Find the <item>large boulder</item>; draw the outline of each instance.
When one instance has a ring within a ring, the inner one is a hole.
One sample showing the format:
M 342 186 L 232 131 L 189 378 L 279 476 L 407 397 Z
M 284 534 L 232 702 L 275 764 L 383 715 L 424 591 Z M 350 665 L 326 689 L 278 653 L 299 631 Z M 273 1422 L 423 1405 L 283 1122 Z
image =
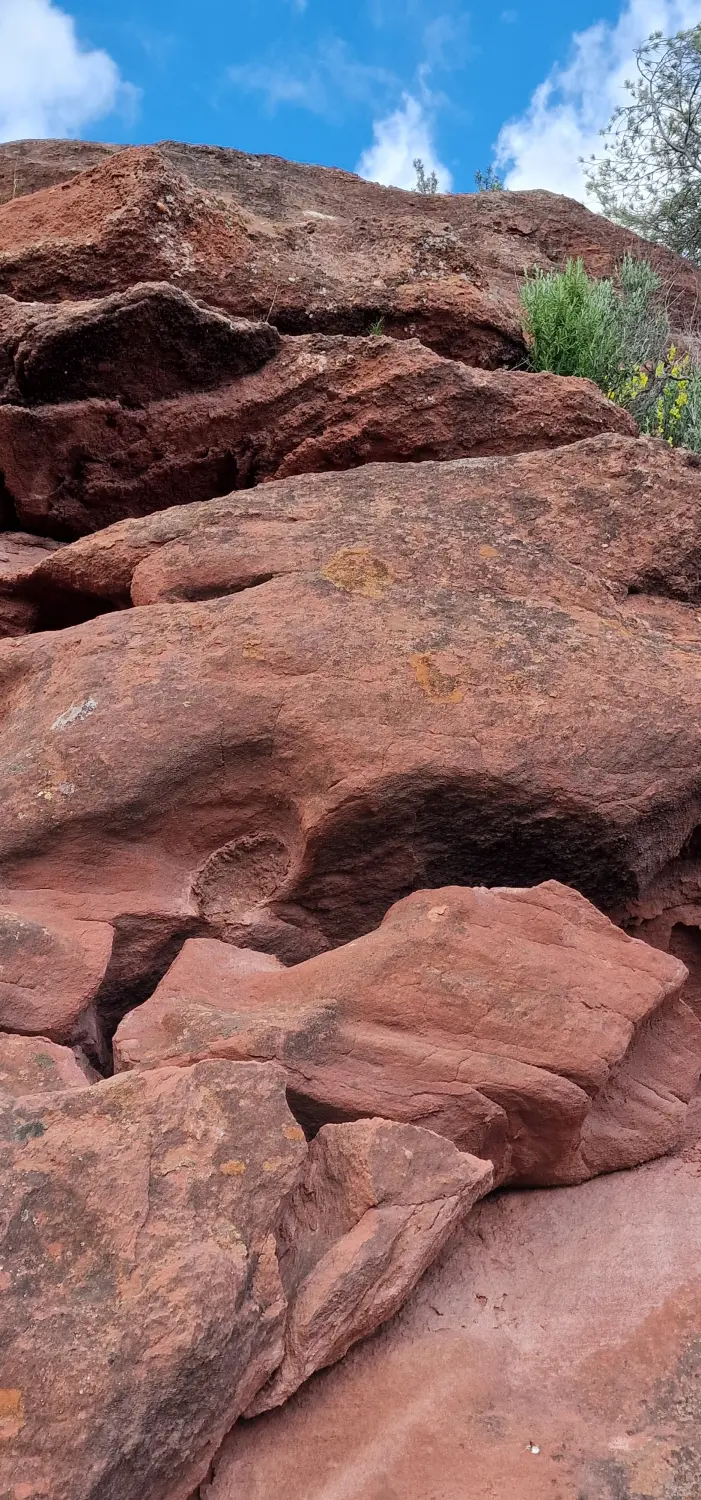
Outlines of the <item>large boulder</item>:
M 0 1492 L 6 1496 L 49 1496 L 57 1500 L 188 1500 L 229 1428 L 265 1386 L 263 1405 L 281 1399 L 320 1364 L 329 1363 L 397 1308 L 449 1234 L 491 1184 L 490 1164 L 465 1157 L 440 1138 L 380 1122 L 341 1126 L 309 1149 L 286 1105 L 282 1075 L 274 1066 L 216 1063 L 123 1077 L 89 1087 L 10 1098 L 0 1085 L 3 1335 L 0 1363 Z
M 701 1383 L 699 1371 L 701 1196 L 699 1189 L 701 1148 L 691 1137 L 677 1157 L 558 1192 L 534 1190 L 504 1193 L 480 1205 L 402 1312 L 385 1331 L 321 1377 L 281 1410 L 235 1428 L 215 1463 L 211 1484 L 203 1486 L 200 1500 L 267 1500 L 282 1492 L 290 1500 L 337 1496 L 355 1500 L 460 1500 L 512 1496 L 522 1500 L 694 1500 L 701 1492 Z
M 77 536 L 120 520 L 250 487 L 260 481 L 298 473 L 348 469 L 373 461 L 435 460 L 554 447 L 603 432 L 636 433 L 634 421 L 588 382 L 545 374 L 482 371 L 440 357 L 414 340 L 402 344 L 387 338 L 302 337 L 280 340 L 275 328 L 206 312 L 173 288 L 139 288 L 92 304 L 68 304 L 42 312 L 15 356 L 13 380 L 26 396 L 64 404 L 0 405 L 0 459 L 6 490 L 21 524 L 61 536 Z M 147 396 L 150 384 L 154 400 L 137 410 L 114 399 L 75 401 L 74 396 Z M 64 375 L 66 347 L 73 350 L 69 375 Z M 197 383 L 218 389 L 192 393 Z
M 292 478 L 221 500 L 128 522 L 59 550 L 35 571 L 55 625 L 75 611 L 86 623 L 1 644 L 3 692 L 0 757 L 6 789 L 0 837 L 0 877 L 6 905 L 59 895 L 66 916 L 116 925 L 134 999 L 146 999 L 186 936 L 218 936 L 295 962 L 376 928 L 390 905 L 410 890 L 447 884 L 526 885 L 557 877 L 623 920 L 663 871 L 671 882 L 701 817 L 701 632 L 698 619 L 701 477 L 692 457 L 647 440 L 607 436 L 545 454 L 441 464 L 367 466 L 348 473 Z M 139 993 L 134 970 L 142 956 L 150 985 Z M 133 599 L 140 607 L 85 618 Z
M 493 1160 L 497 1180 L 557 1185 L 635 1164 L 673 1148 L 682 1136 L 688 1103 L 701 1075 L 701 1024 L 678 996 L 688 973 L 679 961 L 627 936 L 576 893 L 551 881 L 530 890 L 449 888 L 414 894 L 392 908 L 377 931 L 289 970 L 246 976 L 230 966 L 227 944 L 190 941 L 151 999 L 125 1017 L 114 1038 L 116 1067 L 150 1067 L 209 1056 L 274 1059 L 283 1064 L 297 1115 L 310 1129 L 330 1120 L 377 1114 L 426 1126 L 452 1138 L 461 1148 Z
M 393 337 L 417 337 L 443 355 L 490 367 L 521 363 L 525 352 L 518 306 L 518 285 L 526 269 L 562 267 L 567 257 L 581 255 L 593 274 L 610 274 L 626 252 L 651 258 L 660 271 L 682 322 L 695 314 L 700 286 L 698 269 L 567 199 L 545 192 L 424 196 L 367 182 L 351 174 L 227 150 L 165 143 L 100 156 L 100 148 L 82 148 L 88 169 L 74 177 L 75 147 L 66 158 L 63 183 L 6 202 L 0 210 L 0 290 L 26 301 L 103 296 L 143 280 L 174 280 L 192 294 L 241 317 L 272 319 L 284 333 L 362 334 L 379 318 Z M 59 171 L 63 145 L 55 145 L 49 170 Z

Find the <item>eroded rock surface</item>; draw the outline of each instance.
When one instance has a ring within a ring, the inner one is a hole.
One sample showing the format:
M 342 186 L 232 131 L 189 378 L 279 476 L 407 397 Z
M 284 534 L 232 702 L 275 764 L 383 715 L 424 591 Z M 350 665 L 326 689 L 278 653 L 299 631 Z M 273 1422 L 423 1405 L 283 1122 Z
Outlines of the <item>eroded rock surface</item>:
M 34 569 L 46 554 L 56 550 L 61 545 L 57 541 L 17 531 L 0 532 L 0 637 L 22 635 L 37 627 L 39 616 L 37 608 L 28 600 L 16 597 L 19 580 Z M 0 481 L 0 525 L 9 520 L 8 513 L 9 507 Z
M 279 350 L 279 335 L 272 325 L 231 318 L 201 306 L 180 289 L 165 282 L 138 284 L 123 293 L 92 301 L 58 304 L 22 303 L 0 296 L 0 384 L 0 404 L 21 402 L 31 406 L 73 402 L 93 397 L 139 406 L 187 392 L 205 391 L 257 370 Z M 73 442 L 85 444 L 86 438 L 74 424 Z
M 103 296 L 144 280 L 173 280 L 197 297 L 242 317 L 273 320 L 283 333 L 363 334 L 378 318 L 392 337 L 417 337 L 441 354 L 491 368 L 522 363 L 525 351 L 518 309 L 518 286 L 525 269 L 562 267 L 568 257 L 580 255 L 594 275 L 609 274 L 627 251 L 654 260 L 682 318 L 695 314 L 700 281 L 696 268 L 564 198 L 546 192 L 421 196 L 369 183 L 347 173 L 226 150 L 164 144 L 118 151 L 63 183 L 5 203 L 0 210 L 0 290 L 26 301 Z
M 46 1037 L 1 1033 L 0 1038 L 0 1096 L 20 1097 L 55 1092 L 66 1089 L 87 1088 L 92 1080 L 88 1069 L 78 1059 L 71 1049 L 57 1045 Z
M 191 1069 L 157 1070 L 79 1088 L 61 1063 L 65 1090 L 10 1098 L 3 1084 L 5 1057 L 0 1046 L 0 1173 L 2 1180 L 3 1345 L 0 1355 L 0 1493 L 74 1500 L 186 1500 L 201 1479 L 229 1427 L 265 1386 L 264 1405 L 275 1401 L 394 1312 L 452 1230 L 491 1184 L 490 1164 L 463 1156 L 442 1139 L 379 1121 L 338 1127 L 307 1150 L 303 1135 L 286 1106 L 282 1074 L 273 1065 L 204 1063 Z M 13 1058 L 10 1094 L 22 1091 Z M 33 1086 L 39 1063 L 24 1071 Z
M 35 570 L 53 622 L 75 609 L 86 623 L 0 645 L 3 697 L 0 754 L 6 786 L 0 857 L 6 901 L 52 898 L 69 917 L 121 924 L 135 955 L 144 932 L 176 944 L 187 936 L 215 936 L 295 962 L 375 928 L 391 904 L 412 889 L 450 884 L 527 885 L 552 877 L 577 887 L 600 907 L 623 915 L 688 843 L 701 816 L 701 628 L 697 616 L 701 475 L 685 455 L 648 440 L 603 437 L 547 454 L 441 464 L 367 466 L 349 473 L 292 478 L 223 500 L 133 521 L 63 548 Z M 85 615 L 133 599 L 141 606 L 85 620 Z M 160 967 L 148 960 L 153 988 L 178 949 Z
M 434 460 L 553 447 L 603 432 L 636 433 L 632 419 L 588 382 L 541 374 L 481 371 L 441 358 L 413 340 L 403 344 L 388 338 L 347 339 L 316 336 L 283 339 L 277 358 L 270 357 L 280 341 L 276 329 L 206 312 L 169 287 L 144 288 L 91 305 L 84 316 L 76 304 L 63 305 L 46 315 L 34 363 L 19 381 L 23 390 L 39 391 L 62 404 L 33 406 L 0 405 L 0 443 L 6 488 L 21 523 L 64 537 L 83 534 L 121 519 L 211 497 L 287 474 L 347 469 L 373 461 Z M 70 392 L 146 398 L 150 381 L 154 400 L 137 410 L 114 400 L 74 401 Z M 63 380 L 58 348 L 82 342 L 69 379 Z M 186 391 L 198 383 L 219 388 L 160 400 L 173 387 Z M 117 330 L 111 351 L 103 348 L 104 324 Z M 148 373 L 159 345 L 158 375 Z M 137 319 L 138 333 L 131 333 L 131 314 Z M 154 317 L 141 316 L 143 301 Z M 224 342 L 229 359 L 216 351 Z
M 577 1181 L 657 1156 L 677 1145 L 701 1069 L 701 1025 L 679 996 L 688 971 L 677 961 L 627 937 L 576 893 L 553 882 L 529 890 L 448 888 L 414 894 L 391 909 L 377 931 L 292 969 L 242 978 L 229 962 L 227 944 L 190 942 L 151 999 L 126 1017 L 114 1037 L 117 1067 L 149 1067 L 206 1056 L 274 1058 L 284 1066 L 298 1118 L 311 1127 L 327 1120 L 379 1115 L 427 1126 L 494 1163 L 496 1180 L 546 1184 Z
M 551 1495 L 559 1500 L 694 1500 L 701 1488 L 700 1342 L 701 1298 L 698 1246 L 701 1235 L 700 1150 L 692 1134 L 678 1157 L 555 1192 L 510 1192 L 481 1204 L 389 1328 L 317 1379 L 282 1409 L 236 1427 L 215 1467 L 215 1480 L 201 1491 L 202 1500 L 263 1500 L 282 1492 L 291 1500 L 462 1500 L 469 1496 L 539 1500 Z

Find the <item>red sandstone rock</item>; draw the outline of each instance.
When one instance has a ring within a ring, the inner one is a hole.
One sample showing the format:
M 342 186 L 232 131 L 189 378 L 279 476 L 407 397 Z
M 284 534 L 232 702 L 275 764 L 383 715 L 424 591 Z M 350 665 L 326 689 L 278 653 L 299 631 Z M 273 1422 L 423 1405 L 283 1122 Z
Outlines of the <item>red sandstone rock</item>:
M 698 1332 L 701 1316 L 699 1143 L 686 1145 L 681 1156 L 565 1190 L 505 1193 L 481 1203 L 391 1326 L 315 1381 L 281 1410 L 235 1427 L 215 1465 L 213 1482 L 202 1487 L 201 1500 L 265 1500 L 282 1493 L 292 1500 L 464 1500 L 468 1497 L 525 1500 L 611 1500 L 615 1497 L 693 1498 L 701 1492 L 701 1465 Z
M 188 944 L 153 998 L 127 1015 L 114 1037 L 117 1067 L 149 1067 L 206 1056 L 274 1058 L 284 1066 L 298 1117 L 310 1124 L 371 1114 L 421 1124 L 450 1137 L 462 1148 L 494 1161 L 496 1180 L 562 1184 L 634 1164 L 671 1149 L 681 1137 L 688 1103 L 701 1075 L 701 1025 L 678 997 L 687 971 L 676 961 L 628 938 L 575 892 L 553 882 L 529 890 L 448 888 L 414 894 L 391 909 L 376 932 L 289 970 L 240 978 L 223 944 Z
M 312 1142 L 302 1175 L 286 1204 L 277 1235 L 281 1279 L 288 1299 L 284 1358 L 269 1382 L 255 1397 L 246 1415 L 252 1415 L 283 1403 L 311 1373 L 340 1359 L 358 1339 L 372 1332 L 400 1308 L 408 1294 L 478 1198 L 484 1197 L 493 1184 L 491 1164 L 447 1147 L 447 1143 L 432 1132 L 374 1119 L 349 1124 L 325 1126 Z
M 51 1500 L 156 1500 L 170 1492 L 184 1500 L 206 1472 L 210 1457 L 232 1422 L 278 1365 L 283 1349 L 285 1302 L 276 1262 L 274 1232 L 282 1198 L 295 1183 L 306 1150 L 301 1132 L 288 1113 L 277 1068 L 207 1064 L 189 1071 L 163 1071 L 104 1082 L 91 1089 L 2 1102 L 3 1302 L 1 1494 L 51 1496 Z
M 66 1089 L 87 1088 L 91 1080 L 88 1071 L 69 1048 L 59 1046 L 45 1037 L 14 1035 L 0 1033 L 0 1098 L 54 1093 Z
M 36 567 L 43 557 L 59 548 L 60 543 L 51 539 L 14 531 L 0 534 L 0 637 L 25 634 L 35 628 L 38 622 L 38 609 L 29 601 L 16 597 L 17 587 L 21 578 Z M 0 481 L 0 521 L 4 519 L 2 485 Z
M 47 140 L 41 139 L 0 143 L 0 203 L 67 181 L 78 173 L 97 164 L 120 149 L 115 146 L 75 140 Z
M 111 925 L 97 921 L 74 921 L 57 910 L 30 903 L 29 910 L 23 908 L 20 896 L 13 907 L 4 902 L 0 906 L 0 1028 L 47 1037 L 53 1040 L 83 1042 L 99 1052 L 99 1025 L 94 1003 L 109 962 L 113 937 Z
M 701 755 L 701 636 L 697 613 L 701 477 L 688 456 L 647 440 L 607 437 L 540 455 L 439 465 L 367 466 L 346 474 L 298 477 L 219 501 L 132 521 L 63 549 L 36 570 L 45 598 L 53 591 L 53 623 L 135 597 L 143 607 L 0 645 L 0 760 L 6 791 L 0 835 L 0 873 L 6 904 L 50 901 L 69 917 L 114 923 L 125 982 L 112 988 L 113 1017 L 150 994 L 186 936 L 216 936 L 296 962 L 376 927 L 391 904 L 412 889 L 448 884 L 525 885 L 555 876 L 621 917 L 677 855 L 695 829 Z
M 213 1064 L 131 1075 L 79 1090 L 66 1075 L 67 1089 L 11 1099 L 0 1072 L 2 1219 L 3 1345 L 0 1360 L 0 1493 L 74 1500 L 186 1500 L 205 1473 L 229 1427 L 265 1386 L 264 1403 L 280 1400 L 321 1363 L 328 1363 L 395 1311 L 454 1227 L 492 1183 L 489 1165 L 461 1155 L 437 1136 L 376 1121 L 337 1127 L 308 1148 L 285 1103 L 282 1074 L 274 1066 Z
M 284 340 L 279 354 L 261 369 L 213 391 L 154 402 L 139 411 L 101 400 L 35 408 L 0 405 L 0 451 L 6 486 L 22 524 L 62 535 L 79 535 L 131 515 L 137 516 L 295 473 L 352 468 L 368 462 L 442 459 L 552 447 L 602 432 L 636 433 L 634 421 L 589 383 L 545 374 L 482 371 L 440 358 L 414 340 L 403 344 L 384 338 L 350 339 L 315 336 Z M 143 360 L 136 355 L 131 379 L 122 376 L 129 345 L 115 351 L 112 370 L 93 369 L 93 355 L 101 349 L 90 337 L 82 363 L 76 363 L 72 387 L 88 394 L 92 383 L 145 393 L 149 378 L 150 342 L 142 344 Z M 209 321 L 229 330 L 232 364 L 240 344 L 262 364 L 259 342 L 278 335 L 271 327 L 232 321 L 207 313 L 168 288 L 158 294 L 167 308 L 184 302 L 199 318 L 192 330 L 194 376 Z M 185 383 L 184 364 L 169 358 L 171 324 L 166 325 L 160 395 L 169 381 Z M 61 378 L 50 336 L 38 345 L 58 400 Z M 91 307 L 138 313 L 140 303 L 129 294 Z M 69 303 L 68 343 L 81 332 L 79 311 Z M 93 331 L 97 336 L 110 315 L 95 314 Z M 204 377 L 217 372 L 205 359 Z M 51 314 L 61 325 L 64 307 Z M 61 327 L 54 343 L 64 343 Z
M 258 369 L 279 350 L 280 338 L 272 325 L 231 318 L 201 306 L 180 289 L 165 283 L 144 283 L 105 299 L 56 305 L 20 303 L 0 296 L 0 375 L 6 371 L 0 391 L 0 403 L 16 402 L 34 405 L 73 402 L 92 397 L 117 400 L 128 406 L 142 405 L 186 392 L 209 390 Z M 81 440 L 76 430 L 73 441 Z
M 393 337 L 417 337 L 443 355 L 490 367 L 521 362 L 524 352 L 518 307 L 518 284 L 526 269 L 561 267 L 569 256 L 581 255 L 594 275 L 610 274 L 625 253 L 642 254 L 658 265 L 683 321 L 696 313 L 700 284 L 697 269 L 669 252 L 653 246 L 572 201 L 545 192 L 422 196 L 366 182 L 350 174 L 225 150 L 165 144 L 120 151 L 69 181 L 75 158 L 66 161 L 64 183 L 5 204 L 0 210 L 0 289 L 27 301 L 102 296 L 142 280 L 174 280 L 195 296 L 240 316 L 272 319 L 284 333 L 364 334 L 379 317 Z M 54 171 L 59 171 L 63 142 L 53 147 Z

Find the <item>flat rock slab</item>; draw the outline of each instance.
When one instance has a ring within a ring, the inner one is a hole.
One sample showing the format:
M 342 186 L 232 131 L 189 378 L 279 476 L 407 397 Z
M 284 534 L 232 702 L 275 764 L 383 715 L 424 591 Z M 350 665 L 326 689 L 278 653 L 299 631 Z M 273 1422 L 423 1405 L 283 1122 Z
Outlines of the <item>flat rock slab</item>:
M 33 400 L 60 404 L 0 404 L 0 466 L 21 523 L 64 538 L 90 532 L 122 519 L 210 498 L 285 475 L 355 468 L 364 463 L 439 460 L 555 447 L 608 431 L 635 436 L 635 422 L 589 382 L 521 371 L 484 372 L 438 356 L 415 340 L 311 336 L 281 339 L 272 326 L 231 319 L 201 308 L 174 287 L 144 287 L 98 302 L 29 310 L 36 321 L 19 344 L 9 379 Z M 3 304 L 28 316 L 23 306 L 0 298 L 0 327 Z
M 701 1074 L 701 1024 L 678 996 L 688 973 L 679 961 L 625 935 L 575 892 L 553 882 L 527 890 L 475 890 L 452 887 L 414 894 L 392 908 L 377 931 L 289 970 L 245 976 L 231 967 L 228 945 L 190 940 L 150 1000 L 126 1016 L 114 1037 L 116 1067 L 150 1067 L 207 1056 L 275 1059 L 284 1067 L 297 1116 L 307 1125 L 368 1114 L 424 1125 L 453 1139 L 461 1148 L 494 1161 L 496 1182 L 563 1183 L 635 1164 L 673 1148 L 683 1133 L 687 1105 Z
M 557 1192 L 512 1192 L 483 1203 L 392 1325 L 304 1391 L 281 1411 L 238 1426 L 229 1439 L 202 1500 L 263 1500 L 282 1492 L 291 1500 L 502 1500 L 509 1494 L 520 1500 L 695 1500 L 701 1489 L 700 1326 L 701 1152 L 689 1144 L 680 1157 Z

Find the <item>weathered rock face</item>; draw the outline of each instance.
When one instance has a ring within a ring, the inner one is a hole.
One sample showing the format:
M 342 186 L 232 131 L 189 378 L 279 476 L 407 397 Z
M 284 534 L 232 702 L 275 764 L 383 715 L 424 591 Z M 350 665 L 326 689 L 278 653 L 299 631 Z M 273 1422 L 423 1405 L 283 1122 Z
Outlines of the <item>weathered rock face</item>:
M 575 886 L 602 908 L 624 913 L 691 838 L 701 807 L 698 592 L 700 472 L 681 454 L 649 441 L 609 437 L 539 455 L 443 465 L 367 466 L 351 473 L 286 480 L 231 499 L 130 522 L 60 550 L 36 571 L 56 607 L 89 612 L 132 597 L 141 605 L 67 630 L 6 642 L 0 648 L 4 688 L 0 750 L 6 786 L 0 857 L 7 902 L 48 891 L 67 916 L 117 923 L 136 952 L 144 930 L 175 945 L 186 936 L 219 936 L 296 961 L 375 928 L 391 904 L 412 889 L 450 884 L 527 885 L 552 877 Z
M 119 520 L 218 495 L 286 474 L 352 468 L 371 461 L 432 460 L 553 447 L 602 432 L 636 433 L 632 419 L 588 382 L 510 371 L 497 374 L 440 358 L 414 340 L 403 344 L 387 338 L 348 339 L 317 336 L 284 339 L 277 357 L 264 364 L 280 343 L 276 329 L 205 312 L 182 294 L 168 287 L 144 288 L 94 304 L 62 305 L 30 329 L 15 358 L 13 381 L 26 393 L 64 404 L 34 406 L 0 405 L 0 448 L 6 489 L 20 523 L 61 536 L 76 536 Z M 135 411 L 115 400 L 70 401 L 70 394 L 88 395 L 102 384 L 107 394 L 146 398 L 154 349 L 160 352 L 153 396 L 214 382 L 219 370 L 218 389 L 155 400 Z M 63 380 L 63 345 L 77 345 L 70 380 Z M 231 383 L 246 362 L 265 367 Z M 228 359 L 217 355 L 217 344 L 229 342 Z M 130 333 L 132 313 L 137 320 L 139 335 Z
M 37 627 L 39 612 L 30 602 L 16 597 L 18 581 L 27 573 L 33 570 L 45 554 L 56 550 L 61 545 L 57 541 L 17 531 L 0 532 L 0 637 L 24 634 Z M 0 482 L 0 524 L 4 524 L 6 503 Z
M 185 1500 L 206 1473 L 211 1458 L 231 1424 L 265 1386 L 264 1405 L 274 1401 L 395 1311 L 449 1233 L 491 1184 L 490 1164 L 462 1156 L 440 1138 L 378 1121 L 338 1127 L 307 1150 L 302 1133 L 286 1107 L 281 1072 L 270 1065 L 218 1063 L 125 1077 L 81 1089 L 64 1073 L 64 1091 L 9 1098 L 0 1072 L 3 1307 L 0 1484 L 1 1493 L 76 1500 Z M 10 1092 L 20 1093 L 15 1062 Z M 280 1385 L 267 1385 L 282 1362 Z
M 628 1500 L 693 1500 L 701 1488 L 699 1325 L 701 1318 L 699 1145 L 689 1142 L 679 1157 L 605 1177 L 578 1188 L 506 1193 L 481 1204 L 392 1325 L 280 1410 L 235 1428 L 216 1464 L 212 1484 L 201 1488 L 202 1500 L 263 1500 L 283 1492 L 291 1500 L 352 1500 L 465 1500 L 465 1494 L 531 1500 Z
M 0 203 L 67 181 L 77 174 L 97 164 L 121 148 L 109 145 L 76 140 L 47 140 L 41 139 L 0 143 Z
M 78 1060 L 74 1052 L 43 1037 L 1 1033 L 0 1038 L 0 1098 L 50 1094 L 67 1089 L 88 1088 L 90 1083 L 89 1071 Z
M 561 267 L 568 256 L 580 255 L 594 274 L 609 274 L 626 251 L 652 258 L 671 287 L 682 318 L 695 311 L 700 281 L 695 269 L 566 199 L 540 192 L 425 197 L 362 181 L 350 174 L 230 151 L 167 144 L 124 150 L 71 179 L 67 161 L 64 183 L 6 203 L 0 210 L 0 289 L 25 301 L 104 296 L 144 280 L 173 280 L 195 296 L 245 318 L 271 318 L 284 333 L 362 334 L 379 317 L 393 337 L 415 337 L 445 356 L 488 367 L 521 363 L 525 351 L 518 313 L 518 283 L 526 269 Z
M 418 893 L 393 907 L 375 933 L 286 971 L 244 978 L 229 966 L 226 944 L 189 942 L 150 1000 L 125 1018 L 114 1037 L 116 1066 L 141 1067 L 207 1056 L 275 1058 L 285 1067 L 297 1117 L 313 1128 L 325 1120 L 380 1115 L 427 1126 L 495 1163 L 496 1179 L 544 1184 L 577 1181 L 661 1154 L 679 1142 L 688 1103 L 701 1075 L 701 1024 L 678 996 L 687 972 L 679 962 L 628 938 L 576 893 L 552 882 L 525 891 L 452 888 Z
M 21 900 L 13 906 L 0 905 L 0 1025 L 3 1029 L 49 1037 L 60 1042 L 79 1041 L 99 1051 L 99 1031 L 94 1002 L 108 967 L 113 943 L 113 927 L 98 921 L 74 921 L 54 909 L 33 902 L 23 910 Z
M 394 1314 L 474 1203 L 488 1192 L 493 1182 L 492 1164 L 455 1150 L 431 1131 L 370 1119 L 350 1124 L 325 1126 L 312 1142 L 302 1175 L 285 1206 L 277 1235 L 280 1274 L 288 1300 L 284 1358 L 272 1378 L 254 1399 L 246 1415 L 252 1415 L 283 1403 L 313 1372 L 339 1360 L 360 1337 L 372 1332 Z
M 90 397 L 118 400 L 127 405 L 142 405 L 185 392 L 208 390 L 258 369 L 280 349 L 278 331 L 268 324 L 230 318 L 200 306 L 180 289 L 165 283 L 139 284 L 122 293 L 94 301 L 52 305 L 18 303 L 11 298 L 0 297 L 0 395 L 0 404 L 20 402 L 33 405 L 73 402 Z

